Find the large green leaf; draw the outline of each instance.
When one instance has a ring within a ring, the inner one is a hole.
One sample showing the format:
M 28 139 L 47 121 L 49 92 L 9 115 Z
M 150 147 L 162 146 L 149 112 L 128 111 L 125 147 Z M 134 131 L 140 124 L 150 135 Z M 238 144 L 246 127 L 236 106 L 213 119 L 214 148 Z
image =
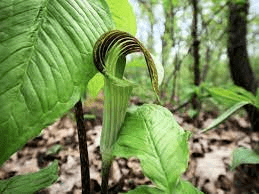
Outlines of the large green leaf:
M 128 1 L 129 0 L 107 0 L 107 2 L 109 6 L 112 13 L 112 17 L 115 23 L 117 31 L 118 30 L 120 30 L 125 31 L 129 33 L 134 36 L 136 33 L 136 20 L 135 15 L 131 6 Z
M 232 155 L 232 159 L 231 170 L 235 169 L 238 166 L 242 164 L 259 164 L 259 154 L 257 153 L 253 150 L 247 148 L 241 147 L 239 148 L 234 150 L 233 154 Z
M 130 157 L 134 156 L 140 159 L 141 165 L 143 172 L 157 187 L 149 187 L 145 186 L 129 192 L 130 193 L 184 193 L 182 189 L 180 177 L 187 167 L 189 158 L 188 141 L 190 133 L 186 132 L 178 125 L 170 111 L 158 105 L 144 105 L 127 113 L 126 117 L 117 141 L 114 145 L 113 155 L 121 157 Z M 194 187 L 188 189 L 189 193 L 194 193 L 191 191 L 197 191 Z
M 58 162 L 57 160 L 52 163 L 52 164 L 45 168 L 40 170 L 40 171 L 23 175 L 16 176 L 6 180 L 1 180 L 0 183 L 0 193 L 3 194 L 8 194 L 23 193 L 30 194 L 37 192 L 37 191 L 47 187 L 54 183 L 58 178 Z
M 87 87 L 88 91 L 87 91 L 90 95 L 91 97 L 96 98 L 101 89 L 103 88 L 104 84 L 104 78 L 102 74 L 101 73 L 97 73 L 89 82 Z
M 14 1 L 6 0 L 1 0 L 0 3 L 0 107 L 0 165 L 13 153 L 29 139 L 38 134 L 40 130 L 48 125 L 65 112 L 71 108 L 84 92 L 88 81 L 96 74 L 96 69 L 92 62 L 92 55 L 93 45 L 100 35 L 114 27 L 108 5 L 104 0 L 82 0 L 78 1 L 62 0 L 18 0 Z

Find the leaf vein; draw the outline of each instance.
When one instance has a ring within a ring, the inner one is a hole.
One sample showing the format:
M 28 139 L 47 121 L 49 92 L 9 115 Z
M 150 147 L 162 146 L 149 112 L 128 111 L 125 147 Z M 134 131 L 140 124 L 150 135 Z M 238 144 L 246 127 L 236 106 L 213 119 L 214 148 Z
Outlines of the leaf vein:
M 150 136 L 150 139 L 152 142 L 151 146 L 154 148 L 152 149 L 156 151 L 153 153 L 157 156 L 156 157 L 159 161 L 160 166 L 162 170 L 162 172 L 160 173 L 164 174 L 164 179 L 166 180 L 164 180 L 166 183 L 166 187 L 164 184 L 163 187 L 164 185 L 164 190 L 167 190 L 165 189 L 170 188 L 169 185 L 168 180 L 167 182 L 167 177 L 166 173 L 165 168 L 162 164 L 163 164 L 161 160 L 161 158 L 158 150 L 157 149 L 155 141 L 153 135 L 152 137 L 152 133 L 148 130 L 149 128 L 146 120 L 145 115 L 144 116 L 141 112 L 140 114 L 144 122 L 145 128 L 148 135 L 149 138 Z
M 39 103 L 41 107 L 42 111 L 44 110 L 43 105 L 40 99 L 40 96 L 32 80 L 28 74 L 27 73 L 28 80 L 29 80 L 36 95 Z

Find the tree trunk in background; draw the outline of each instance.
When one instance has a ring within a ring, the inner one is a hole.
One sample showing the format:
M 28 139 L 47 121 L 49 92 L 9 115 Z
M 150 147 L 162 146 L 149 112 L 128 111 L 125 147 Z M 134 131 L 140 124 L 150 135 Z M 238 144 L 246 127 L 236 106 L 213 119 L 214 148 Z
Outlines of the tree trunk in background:
M 245 4 L 236 4 L 232 1 L 229 5 L 229 25 L 228 23 L 229 28 L 228 49 L 229 64 L 232 78 L 235 84 L 242 87 L 251 92 L 255 94 L 258 87 L 258 82 L 250 66 L 247 50 L 246 33 L 247 35 L 247 20 L 248 10 L 249 4 L 247 0 Z M 247 106 L 246 109 L 250 118 L 251 124 L 253 130 L 259 130 L 259 112 L 256 108 L 251 106 Z
M 155 20 L 153 12 L 153 4 L 151 0 L 149 3 L 148 13 L 147 13 L 149 18 L 150 24 L 150 34 L 148 36 L 148 45 L 147 45 L 150 52 L 154 53 L 154 28 Z
M 206 52 L 205 56 L 206 54 L 205 59 L 205 63 L 202 73 L 202 77 L 201 75 L 202 79 L 201 77 L 202 82 L 204 82 L 206 78 L 208 72 L 210 60 L 210 48 L 211 47 L 207 46 Z
M 163 33 L 162 40 L 162 65 L 166 66 L 170 55 L 170 51 L 171 49 L 174 45 L 174 21 L 175 15 L 174 6 L 172 1 L 169 1 L 169 7 L 165 7 L 165 5 L 164 4 L 165 20 L 165 25 L 164 23 L 165 28 L 164 35 Z
M 146 12 L 143 13 L 146 13 L 149 19 L 150 23 L 150 33 L 148 35 L 148 40 L 147 47 L 151 53 L 154 53 L 154 40 L 153 33 L 154 35 L 153 29 L 155 22 L 155 20 L 153 12 L 153 4 L 155 4 L 151 1 L 142 0 L 138 0 L 138 3 L 139 1 L 140 5 L 142 5 Z
M 194 62 L 194 82 L 195 86 L 199 86 L 200 84 L 200 77 L 199 60 L 200 59 L 199 52 L 199 46 L 200 42 L 198 39 L 197 31 L 198 17 L 198 0 L 191 0 L 193 12 L 192 32 L 193 45 L 192 49 Z M 192 105 L 194 109 L 200 109 L 200 103 L 197 98 L 197 97 L 196 93 L 193 97 L 192 101 Z
M 163 34 L 161 38 L 162 42 L 162 64 L 165 70 L 169 65 L 174 65 L 174 70 L 171 71 L 173 72 L 168 75 L 170 75 L 169 77 L 165 77 L 162 83 L 161 88 L 160 97 L 162 100 L 165 96 L 169 81 L 171 81 L 171 79 L 175 79 L 172 76 L 177 74 L 177 67 L 175 63 L 171 64 L 172 63 L 170 58 L 172 54 L 171 55 L 171 50 L 174 46 L 175 42 L 174 28 L 174 24 L 175 16 L 176 12 L 174 8 L 174 2 L 172 1 L 164 1 L 162 2 L 163 6 L 165 19 L 164 25 L 165 29 Z M 176 53 L 174 57 L 173 55 L 174 60 L 175 62 L 177 59 Z M 176 89 L 174 85 L 172 93 L 174 93 L 175 89 Z M 176 82 L 173 82 L 173 86 L 174 84 Z

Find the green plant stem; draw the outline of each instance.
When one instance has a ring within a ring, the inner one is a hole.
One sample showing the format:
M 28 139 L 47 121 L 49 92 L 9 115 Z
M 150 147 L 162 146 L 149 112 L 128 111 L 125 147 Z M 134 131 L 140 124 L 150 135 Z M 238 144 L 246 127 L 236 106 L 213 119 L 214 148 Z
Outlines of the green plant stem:
M 87 144 L 87 140 L 86 131 L 84 123 L 83 112 L 82 103 L 80 99 L 76 104 L 75 107 L 75 113 L 77 125 L 79 142 L 80 159 L 81 163 L 81 174 L 82 190 L 82 194 L 89 194 L 90 192 L 90 181 L 89 164 L 88 153 Z
M 101 194 L 108 194 L 108 186 L 109 176 L 110 170 L 112 163 L 113 159 L 112 157 L 109 159 L 103 159 L 102 164 L 102 177 L 101 190 Z

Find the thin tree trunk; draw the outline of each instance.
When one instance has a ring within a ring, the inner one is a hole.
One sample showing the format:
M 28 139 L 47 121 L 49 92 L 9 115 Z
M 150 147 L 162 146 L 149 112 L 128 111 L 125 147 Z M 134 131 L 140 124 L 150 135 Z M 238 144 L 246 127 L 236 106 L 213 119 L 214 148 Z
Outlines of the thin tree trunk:
M 151 51 L 149 52 L 154 52 L 154 28 L 155 20 L 153 12 L 153 4 L 154 3 L 150 2 L 149 7 L 148 15 L 150 23 L 150 33 L 148 37 L 148 49 Z
M 176 53 L 174 62 L 174 66 L 173 79 L 173 86 L 172 93 L 170 98 L 170 102 L 173 102 L 175 99 L 176 83 L 177 79 L 178 63 L 179 63 L 178 60 L 178 53 Z
M 149 19 L 150 23 L 150 33 L 148 35 L 148 46 L 147 46 L 150 51 L 153 52 L 154 50 L 154 37 L 153 35 L 155 20 L 153 12 L 153 5 L 154 3 L 152 1 L 138 0 L 139 3 L 142 4 L 147 11 L 147 15 Z
M 174 31 L 174 27 L 175 11 L 173 1 L 169 1 L 169 7 L 164 6 L 165 21 L 164 25 L 165 29 L 163 36 L 161 37 L 162 41 L 162 64 L 165 69 L 169 64 L 169 60 L 171 52 L 172 47 L 175 45 Z M 164 80 L 161 87 L 161 98 L 163 97 L 166 89 L 168 85 L 165 80 Z M 169 82 L 172 78 L 172 77 L 171 74 L 168 78 Z M 175 90 L 175 86 L 173 86 L 173 93 Z M 176 65 L 174 71 L 175 72 L 176 70 Z
M 206 78 L 208 72 L 210 59 L 210 48 L 208 45 L 206 51 L 206 56 L 205 61 L 206 59 L 206 63 L 203 69 L 202 74 L 202 81 L 204 82 Z
M 247 42 L 246 38 L 247 32 L 247 19 L 249 3 L 248 0 L 243 4 L 239 3 L 239 4 L 232 2 L 229 5 L 229 31 L 228 46 L 228 50 L 229 64 L 232 78 L 235 84 L 242 87 L 247 90 L 255 94 L 258 87 L 258 82 L 252 70 L 250 65 L 249 58 L 247 50 Z M 259 112 L 256 108 L 251 106 L 247 106 L 246 109 L 250 118 L 252 129 L 259 131 Z
M 199 59 L 200 61 L 199 51 L 199 47 L 200 41 L 198 40 L 198 36 L 197 31 L 198 31 L 197 27 L 198 23 L 198 0 L 191 0 L 193 12 L 193 16 L 192 31 L 193 46 L 192 48 L 194 63 L 194 84 L 197 86 L 201 85 L 200 84 L 200 80 L 201 80 L 200 76 Z M 200 103 L 198 100 L 196 95 L 194 95 L 192 100 L 192 104 L 194 109 L 200 109 Z
M 164 35 L 163 33 L 162 40 L 162 65 L 165 66 L 167 65 L 168 59 L 170 55 L 170 49 L 174 46 L 175 42 L 174 37 L 174 21 L 175 15 L 173 2 L 171 1 L 169 1 L 169 9 L 166 9 L 166 7 L 164 7 L 165 17 L 165 25 L 164 23 L 165 28 Z

